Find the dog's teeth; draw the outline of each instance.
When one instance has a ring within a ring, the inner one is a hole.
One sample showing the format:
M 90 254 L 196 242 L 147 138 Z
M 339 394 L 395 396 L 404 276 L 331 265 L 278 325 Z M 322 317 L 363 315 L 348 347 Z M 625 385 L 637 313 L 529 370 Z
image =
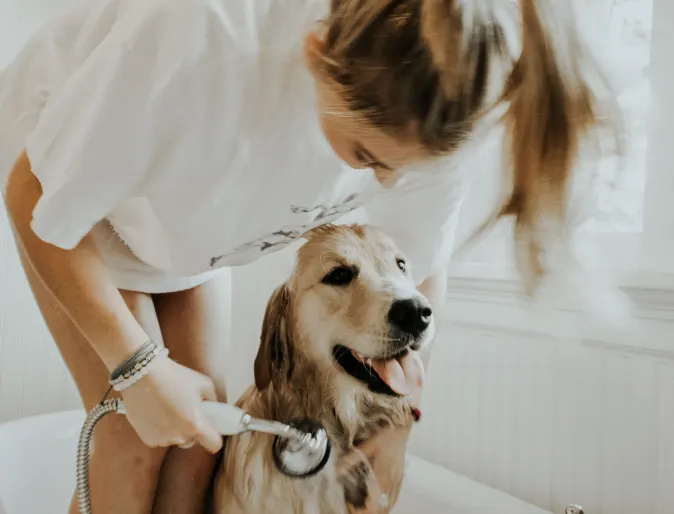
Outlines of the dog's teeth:
M 372 358 L 367 358 L 365 361 L 367 365 L 372 366 Z

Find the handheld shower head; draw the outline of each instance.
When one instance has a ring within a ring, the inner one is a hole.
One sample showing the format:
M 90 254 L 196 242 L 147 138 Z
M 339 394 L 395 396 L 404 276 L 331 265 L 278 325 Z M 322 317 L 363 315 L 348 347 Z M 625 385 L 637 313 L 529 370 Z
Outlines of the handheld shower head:
M 307 478 L 315 475 L 323 469 L 329 460 L 331 452 L 331 445 L 326 431 L 320 423 L 308 419 L 290 423 L 291 429 L 302 434 L 300 440 L 293 438 L 286 438 L 276 435 L 273 442 L 272 449 L 275 464 L 278 470 L 289 477 L 298 478 Z
M 211 402 L 204 402 L 203 407 L 205 413 L 218 432 L 223 435 L 234 435 L 250 431 L 267 433 L 275 436 L 272 446 L 274 461 L 279 471 L 291 477 L 298 478 L 304 478 L 312 476 L 321 471 L 328 462 L 331 451 L 331 445 L 326 431 L 320 423 L 309 420 L 302 420 L 287 424 L 254 418 L 250 416 L 244 411 L 230 404 Z

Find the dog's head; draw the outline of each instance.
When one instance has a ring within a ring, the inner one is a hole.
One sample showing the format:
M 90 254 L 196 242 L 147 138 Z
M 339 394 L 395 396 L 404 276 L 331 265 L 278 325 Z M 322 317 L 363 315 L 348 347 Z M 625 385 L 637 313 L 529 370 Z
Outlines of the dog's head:
M 423 377 L 423 368 L 417 354 L 434 336 L 434 320 L 429 301 L 416 290 L 408 263 L 389 237 L 379 230 L 368 226 L 325 226 L 306 234 L 307 242 L 299 249 L 296 269 L 289 281 L 275 291 L 268 303 L 263 326 L 260 350 L 255 363 L 256 386 L 263 390 L 272 382 L 291 380 L 297 360 L 310 361 L 333 390 L 343 384 L 356 385 L 356 391 L 396 398 L 408 395 L 409 385 Z

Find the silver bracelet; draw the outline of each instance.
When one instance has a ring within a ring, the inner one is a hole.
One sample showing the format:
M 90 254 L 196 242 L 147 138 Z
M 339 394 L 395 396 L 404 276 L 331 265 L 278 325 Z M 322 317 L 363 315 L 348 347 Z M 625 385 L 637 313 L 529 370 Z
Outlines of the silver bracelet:
M 119 392 L 124 390 L 135 384 L 149 372 L 153 363 L 156 362 L 157 358 L 168 356 L 168 349 L 160 346 L 151 340 L 145 343 L 128 359 L 114 370 L 111 374 L 109 382 L 113 389 Z

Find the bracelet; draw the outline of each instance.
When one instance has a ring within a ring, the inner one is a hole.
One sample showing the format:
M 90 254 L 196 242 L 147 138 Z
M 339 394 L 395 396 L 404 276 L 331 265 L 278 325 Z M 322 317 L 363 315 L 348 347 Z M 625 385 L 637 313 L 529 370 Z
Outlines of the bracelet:
M 168 349 L 160 346 L 151 339 L 145 343 L 130 357 L 112 372 L 109 381 L 110 384 L 114 390 L 119 392 L 124 390 L 136 383 L 150 371 L 150 366 L 159 357 L 164 357 L 168 355 Z

